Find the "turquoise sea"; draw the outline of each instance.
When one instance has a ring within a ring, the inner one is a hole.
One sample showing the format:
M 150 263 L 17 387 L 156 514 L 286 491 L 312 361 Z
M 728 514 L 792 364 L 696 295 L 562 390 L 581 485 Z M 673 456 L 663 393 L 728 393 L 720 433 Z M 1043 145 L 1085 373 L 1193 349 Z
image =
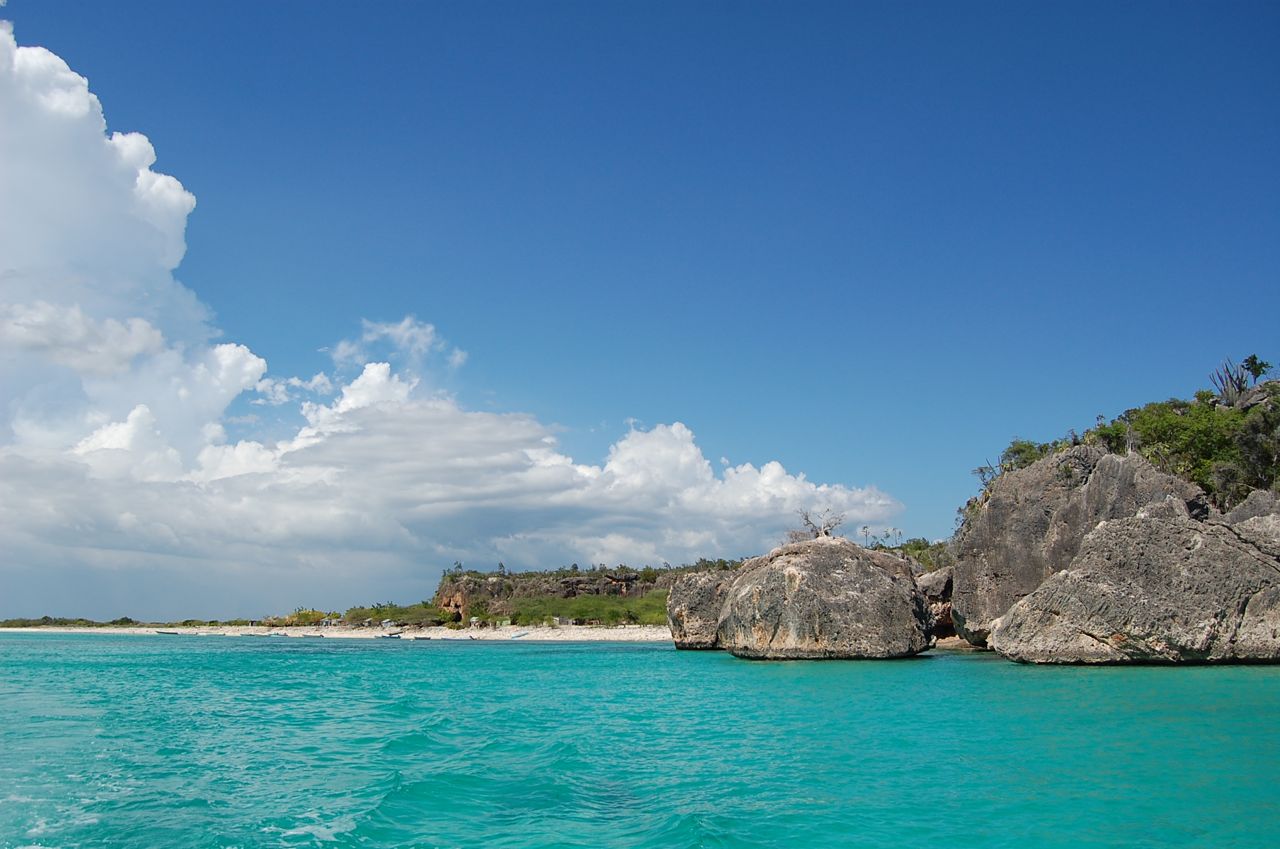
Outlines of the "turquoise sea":
M 1090 669 L 1021 667 L 985 655 L 947 654 L 890 662 L 751 663 L 720 653 L 684 653 L 662 645 L 421 642 L 103 635 L 0 634 L 0 847 L 562 847 L 1270 847 L 1280 835 L 1280 667 Z

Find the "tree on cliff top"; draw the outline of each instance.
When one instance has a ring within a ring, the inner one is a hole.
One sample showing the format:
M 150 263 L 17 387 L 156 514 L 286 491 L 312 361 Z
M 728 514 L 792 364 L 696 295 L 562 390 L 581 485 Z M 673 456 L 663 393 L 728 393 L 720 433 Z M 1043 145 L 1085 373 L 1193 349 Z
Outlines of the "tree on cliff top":
M 1255 385 L 1263 376 L 1269 372 L 1272 367 L 1271 363 L 1259 359 L 1256 354 L 1251 354 L 1244 359 L 1241 365 L 1251 376 Z
M 824 537 L 832 536 L 835 529 L 842 525 L 845 519 L 845 515 L 836 513 L 828 507 L 819 512 L 807 509 L 800 509 L 798 513 L 802 527 L 786 531 L 786 542 L 791 543 Z

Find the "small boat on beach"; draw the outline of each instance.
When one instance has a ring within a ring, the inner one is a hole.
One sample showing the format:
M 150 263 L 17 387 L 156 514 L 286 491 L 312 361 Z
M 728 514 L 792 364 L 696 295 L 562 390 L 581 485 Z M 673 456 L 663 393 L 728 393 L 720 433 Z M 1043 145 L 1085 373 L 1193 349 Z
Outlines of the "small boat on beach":
M 180 635 L 180 632 L 173 630 L 156 630 L 155 634 L 168 635 Z
M 392 633 L 382 634 L 376 635 L 376 638 L 385 639 L 400 639 L 402 635 L 398 632 Z

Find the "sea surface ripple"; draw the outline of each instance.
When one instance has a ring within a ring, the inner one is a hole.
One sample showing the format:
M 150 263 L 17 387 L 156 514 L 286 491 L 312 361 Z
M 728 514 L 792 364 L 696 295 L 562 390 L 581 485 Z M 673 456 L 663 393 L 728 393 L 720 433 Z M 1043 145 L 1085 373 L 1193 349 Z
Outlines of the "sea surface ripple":
M 982 655 L 944 654 L 891 662 L 757 663 L 645 644 L 553 644 L 0 634 L 0 847 L 187 849 L 250 847 L 893 847 L 1273 847 L 1280 821 L 1280 667 L 1094 669 L 1026 667 Z

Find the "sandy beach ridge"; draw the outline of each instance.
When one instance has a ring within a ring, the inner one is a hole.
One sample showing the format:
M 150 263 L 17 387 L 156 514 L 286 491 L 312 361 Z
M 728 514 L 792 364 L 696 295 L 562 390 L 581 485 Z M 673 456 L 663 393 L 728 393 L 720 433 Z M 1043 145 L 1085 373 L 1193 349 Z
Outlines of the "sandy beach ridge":
M 667 626 L 649 625 L 596 626 L 575 625 L 553 626 L 507 626 L 460 629 L 441 627 L 403 628 L 377 628 L 338 626 L 316 627 L 221 626 L 138 626 L 77 627 L 73 626 L 39 626 L 19 628 L 0 628 L 0 633 L 113 634 L 148 636 L 164 635 L 179 636 L 210 636 L 296 638 L 366 639 L 395 637 L 404 640 L 477 641 L 577 642 L 605 641 L 616 642 L 671 642 L 671 634 Z

